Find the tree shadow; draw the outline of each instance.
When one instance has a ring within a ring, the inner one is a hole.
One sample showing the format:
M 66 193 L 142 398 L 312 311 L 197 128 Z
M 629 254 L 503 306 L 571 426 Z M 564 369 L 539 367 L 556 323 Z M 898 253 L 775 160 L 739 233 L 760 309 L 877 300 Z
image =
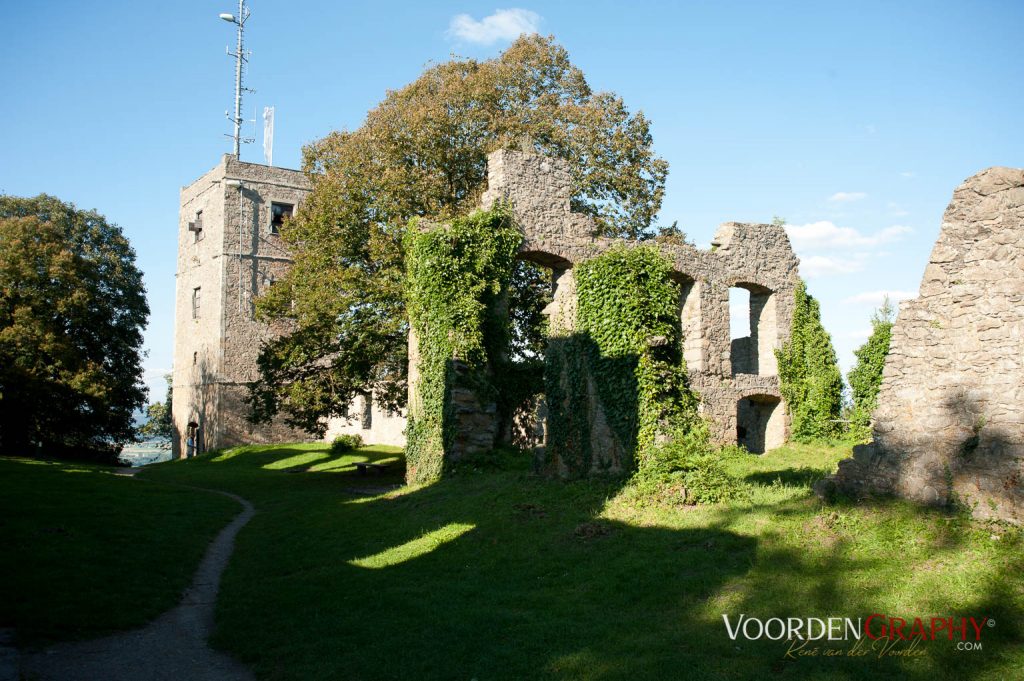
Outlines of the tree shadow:
M 821 496 L 828 497 L 836 491 L 857 496 L 899 496 L 922 504 L 967 508 L 975 517 L 1011 520 L 1018 523 L 1024 521 L 1024 447 L 1020 427 L 1005 413 L 993 419 L 991 404 L 983 389 L 954 388 L 947 390 L 937 409 L 923 408 L 915 419 L 922 430 L 904 423 L 875 428 L 874 441 L 855 447 L 853 457 L 840 462 L 839 473 L 819 487 Z
M 760 471 L 746 475 L 743 480 L 748 483 L 762 485 L 771 485 L 777 482 L 782 485 L 789 487 L 796 487 L 809 488 L 816 482 L 827 476 L 826 472 L 820 469 L 807 467 L 795 468 L 779 468 L 774 470 Z
M 282 446 L 220 460 L 199 460 L 195 468 L 230 470 L 220 484 L 251 499 L 261 511 L 242 535 L 222 590 L 215 644 L 240 657 L 265 678 L 660 678 L 774 678 L 867 679 L 882 673 L 915 680 L 1005 672 L 1024 649 L 1013 585 L 999 575 L 1024 570 L 1024 555 L 998 554 L 999 566 L 977 565 L 977 585 L 946 594 L 944 572 L 977 552 L 976 527 L 964 518 L 895 501 L 825 506 L 808 496 L 714 506 L 664 517 L 642 513 L 625 521 L 607 511 L 623 482 L 610 477 L 564 482 L 516 471 L 495 473 L 465 468 L 433 485 L 374 496 L 351 495 L 354 473 L 292 475 L 266 467 L 295 456 L 299 448 Z M 984 633 L 984 653 L 959 652 L 941 642 L 929 642 L 925 659 L 829 658 L 784 659 L 788 642 L 730 640 L 721 617 L 866 617 L 875 612 L 911 620 L 916 616 L 993 616 L 1001 625 Z M 904 595 L 920 578 L 935 586 L 912 598 Z

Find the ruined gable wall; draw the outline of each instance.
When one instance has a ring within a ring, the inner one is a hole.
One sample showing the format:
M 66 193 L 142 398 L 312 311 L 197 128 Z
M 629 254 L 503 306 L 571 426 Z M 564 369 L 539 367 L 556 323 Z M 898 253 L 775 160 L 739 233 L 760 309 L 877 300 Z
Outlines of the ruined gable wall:
M 872 444 L 856 448 L 854 458 L 843 461 L 832 484 L 851 494 L 890 493 L 928 503 L 946 503 L 956 498 L 974 508 L 975 515 L 1024 522 L 1024 494 L 1022 490 L 1024 451 L 1024 169 L 992 168 L 972 177 L 957 188 L 943 218 L 941 231 L 923 277 L 919 297 L 901 304 L 883 374 Z M 828 483 L 818 489 L 828 493 Z
M 792 318 L 798 262 L 782 227 L 764 224 L 726 223 L 719 228 L 710 251 L 686 245 L 660 245 L 661 252 L 674 264 L 687 298 L 680 302 L 684 333 L 684 351 L 692 384 L 700 394 L 702 407 L 712 424 L 716 441 L 735 444 L 737 435 L 737 401 L 743 397 L 760 394 L 781 401 L 773 351 L 788 339 Z M 571 277 L 571 266 L 599 254 L 617 243 L 632 243 L 595 236 L 596 226 L 589 217 L 570 211 L 571 177 L 563 161 L 521 151 L 501 150 L 489 155 L 489 185 L 482 202 L 485 209 L 502 199 L 509 200 L 525 238 L 520 250 L 521 257 L 555 269 L 556 277 Z M 755 307 L 762 311 L 758 336 L 750 338 L 761 358 L 760 374 L 733 373 L 729 321 L 729 287 L 738 285 L 751 290 Z M 560 303 L 556 286 L 556 304 L 550 312 L 556 316 L 573 318 L 561 309 L 573 296 L 564 296 Z M 608 459 L 618 459 L 615 449 L 605 444 Z M 788 419 L 783 426 L 788 434 Z

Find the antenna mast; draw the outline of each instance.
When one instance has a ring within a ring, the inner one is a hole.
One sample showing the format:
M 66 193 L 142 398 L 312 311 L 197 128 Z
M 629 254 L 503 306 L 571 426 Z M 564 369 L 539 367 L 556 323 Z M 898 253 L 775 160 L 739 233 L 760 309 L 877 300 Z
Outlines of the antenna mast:
M 244 121 L 242 117 L 242 105 L 243 91 L 254 92 L 253 90 L 243 87 L 244 65 L 248 62 L 248 58 L 244 51 L 244 26 L 251 12 L 245 5 L 245 0 L 239 0 L 237 16 L 227 13 L 219 14 L 220 18 L 237 26 L 237 33 L 236 52 L 232 53 L 226 49 L 227 55 L 235 58 L 235 94 L 234 117 L 225 111 L 226 117 L 233 123 L 234 131 L 232 136 L 234 144 L 233 152 L 235 157 L 240 160 L 240 143 L 252 143 L 252 139 L 241 137 L 241 126 Z

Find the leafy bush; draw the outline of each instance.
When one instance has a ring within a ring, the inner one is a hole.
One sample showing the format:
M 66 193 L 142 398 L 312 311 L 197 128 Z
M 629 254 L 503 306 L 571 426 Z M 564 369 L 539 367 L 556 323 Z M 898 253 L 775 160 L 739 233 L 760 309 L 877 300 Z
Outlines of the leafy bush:
M 335 438 L 332 442 L 330 449 L 331 455 L 338 455 L 359 449 L 364 445 L 361 435 L 355 434 L 342 434 Z
M 682 437 L 652 449 L 647 465 L 634 476 L 631 486 L 635 499 L 641 503 L 650 502 L 671 506 L 691 505 L 717 502 L 745 497 L 747 490 L 743 482 L 725 469 L 723 455 L 727 453 L 727 449 L 719 450 L 708 446 L 706 440 L 698 437 Z

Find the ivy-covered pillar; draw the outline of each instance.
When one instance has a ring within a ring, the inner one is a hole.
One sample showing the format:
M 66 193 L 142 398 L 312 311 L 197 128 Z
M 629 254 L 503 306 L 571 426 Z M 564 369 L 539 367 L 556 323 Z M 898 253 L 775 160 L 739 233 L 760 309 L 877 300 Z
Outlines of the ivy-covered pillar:
M 407 429 L 407 483 L 418 484 L 433 482 L 465 455 L 494 448 L 498 434 L 497 391 L 493 369 L 507 361 L 509 338 L 506 294 L 522 235 L 513 224 L 507 207 L 499 206 L 491 210 L 478 212 L 443 225 L 421 222 L 410 227 L 406 237 L 406 296 L 410 325 L 409 348 L 409 399 Z

